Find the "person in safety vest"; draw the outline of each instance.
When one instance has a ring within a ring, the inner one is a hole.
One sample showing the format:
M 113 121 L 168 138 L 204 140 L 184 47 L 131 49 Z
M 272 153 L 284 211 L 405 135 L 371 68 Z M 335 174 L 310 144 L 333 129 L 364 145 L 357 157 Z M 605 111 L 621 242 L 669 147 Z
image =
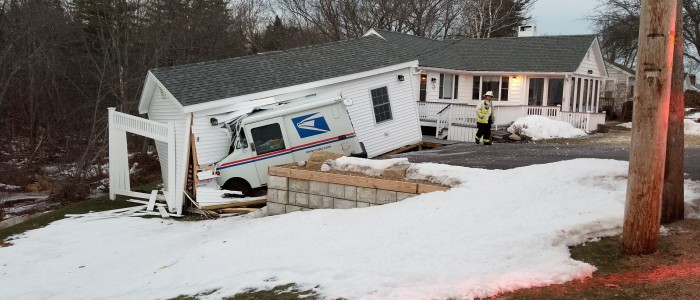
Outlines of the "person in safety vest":
M 476 144 L 479 144 L 483 139 L 484 145 L 492 145 L 491 138 L 491 127 L 495 120 L 494 110 L 492 105 L 493 93 L 492 91 L 487 91 L 484 96 L 485 100 L 481 101 L 476 107 L 477 119 L 477 132 L 475 138 Z

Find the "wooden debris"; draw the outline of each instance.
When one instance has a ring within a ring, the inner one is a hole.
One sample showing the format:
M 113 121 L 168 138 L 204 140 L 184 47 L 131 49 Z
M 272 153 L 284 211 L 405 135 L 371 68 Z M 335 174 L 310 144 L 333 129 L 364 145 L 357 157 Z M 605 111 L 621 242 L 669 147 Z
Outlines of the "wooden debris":
M 259 208 L 225 208 L 223 209 L 219 209 L 218 212 L 221 213 L 235 213 L 244 214 L 252 212 L 259 210 Z
M 245 207 L 250 206 L 263 205 L 267 203 L 266 197 L 255 197 L 258 198 L 264 198 L 262 199 L 255 200 L 243 202 L 239 202 L 224 204 L 205 206 L 201 206 L 201 209 L 206 210 L 211 210 L 229 208 L 234 208 Z

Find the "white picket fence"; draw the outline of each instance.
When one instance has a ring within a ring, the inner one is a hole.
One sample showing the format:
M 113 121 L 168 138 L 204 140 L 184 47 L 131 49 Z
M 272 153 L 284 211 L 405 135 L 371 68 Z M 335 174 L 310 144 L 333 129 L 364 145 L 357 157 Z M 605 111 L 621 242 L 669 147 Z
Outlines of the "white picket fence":
M 418 102 L 419 115 L 421 121 L 436 122 L 436 137 L 441 138 L 446 127 L 448 133 L 447 137 L 449 140 L 466 141 L 471 141 L 473 137 L 472 131 L 476 131 L 476 106 L 472 105 L 435 102 Z M 508 126 L 520 117 L 535 115 L 543 116 L 555 120 L 566 122 L 571 124 L 575 127 L 588 132 L 596 131 L 598 124 L 605 124 L 605 113 L 567 112 L 562 111 L 560 106 L 494 106 L 496 118 L 496 128 L 501 127 Z
M 136 198 L 149 199 L 147 210 L 152 210 L 156 207 L 155 200 L 164 200 L 171 215 L 176 216 L 182 215 L 182 197 L 177 196 L 175 186 L 175 125 L 171 122 L 165 124 L 118 112 L 113 108 L 108 108 L 109 130 L 109 167 L 110 199 L 115 200 L 117 194 Z M 163 174 L 167 182 L 167 189 L 163 195 L 159 195 L 159 191 L 154 191 L 150 194 L 131 191 L 130 180 L 130 168 L 128 162 L 127 140 L 125 136 L 127 132 L 151 138 L 168 144 L 168 174 Z M 168 215 L 168 212 L 164 211 L 160 215 Z

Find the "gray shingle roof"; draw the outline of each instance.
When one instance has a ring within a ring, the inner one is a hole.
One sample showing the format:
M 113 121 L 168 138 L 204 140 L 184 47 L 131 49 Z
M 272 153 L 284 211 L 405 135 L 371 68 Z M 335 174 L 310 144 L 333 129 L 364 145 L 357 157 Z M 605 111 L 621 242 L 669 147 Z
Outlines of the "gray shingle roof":
M 154 69 L 150 71 L 182 105 L 186 106 L 292 86 L 332 78 L 349 75 L 416 60 L 421 66 L 470 71 L 517 72 L 572 72 L 577 69 L 595 39 L 595 35 L 549 36 L 511 38 L 467 39 L 443 41 L 380 30 L 376 30 L 383 38 L 372 35 L 356 39 L 222 60 Z
M 407 51 L 419 60 L 420 66 L 470 71 L 537 72 L 572 72 L 577 69 L 595 39 L 595 35 L 544 36 L 528 37 L 476 39 L 466 38 L 455 41 L 439 41 L 415 36 L 384 31 L 376 31 L 390 42 Z
M 361 38 L 281 51 L 271 52 L 222 60 L 154 69 L 150 71 L 182 105 L 186 106 L 276 89 L 358 73 L 415 60 L 395 46 L 376 36 L 369 36 Z

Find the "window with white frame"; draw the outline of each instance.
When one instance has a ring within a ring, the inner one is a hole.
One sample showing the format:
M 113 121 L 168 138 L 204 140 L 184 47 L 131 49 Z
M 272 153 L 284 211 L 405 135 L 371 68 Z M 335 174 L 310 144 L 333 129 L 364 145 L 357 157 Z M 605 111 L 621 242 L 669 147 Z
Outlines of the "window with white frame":
M 485 93 L 489 91 L 493 92 L 494 97 L 493 100 L 496 101 L 508 101 L 509 77 L 505 76 L 473 76 L 473 81 L 472 100 L 480 100 Z
M 388 93 L 387 87 L 381 87 L 370 91 L 372 100 L 374 114 L 376 123 L 379 123 L 387 121 L 392 120 L 392 113 Z
M 457 99 L 458 93 L 458 89 L 459 75 L 448 74 L 440 73 L 440 78 L 439 99 Z

